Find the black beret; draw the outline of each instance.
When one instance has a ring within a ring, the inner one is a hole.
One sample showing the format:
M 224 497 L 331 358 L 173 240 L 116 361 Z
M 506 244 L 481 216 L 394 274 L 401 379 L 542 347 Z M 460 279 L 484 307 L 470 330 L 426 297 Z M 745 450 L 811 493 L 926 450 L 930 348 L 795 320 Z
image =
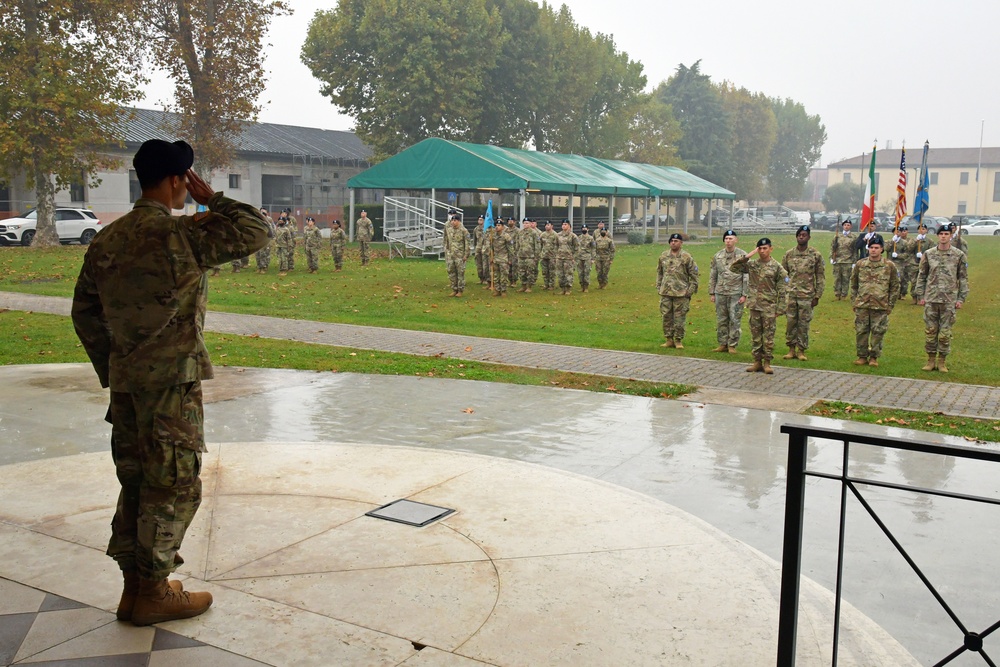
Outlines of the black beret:
M 900 230 L 898 231 L 908 231 L 908 226 L 905 224 L 901 224 L 898 229 Z
M 480 215 L 478 219 L 480 220 L 484 220 L 485 219 L 483 215 Z
M 770 238 L 764 237 L 757 241 L 756 246 L 759 248 L 763 246 L 771 246 L 772 244 Z
M 724 231 L 723 238 L 730 237 L 736 237 L 738 236 L 735 230 L 731 229 Z
M 954 225 L 949 223 L 945 223 L 938 228 L 937 233 L 946 232 L 954 233 Z
M 881 235 L 875 233 L 868 241 L 867 245 L 869 246 L 874 245 L 878 245 L 884 247 L 884 240 Z
M 796 231 L 796 235 L 797 234 L 801 232 L 805 232 L 811 235 L 811 230 L 809 226 L 807 225 L 803 225 L 799 227 L 798 227 Z
M 668 241 L 676 240 L 680 240 L 683 241 L 683 238 L 681 234 L 677 233 L 673 233 L 669 236 Z
M 565 218 L 560 222 L 565 223 L 569 223 L 569 220 Z
M 184 175 L 193 164 L 194 156 L 192 147 L 184 141 L 177 141 L 172 143 L 159 139 L 154 139 L 143 142 L 133 159 L 133 165 L 141 185 L 146 186 L 156 186 L 166 177 Z

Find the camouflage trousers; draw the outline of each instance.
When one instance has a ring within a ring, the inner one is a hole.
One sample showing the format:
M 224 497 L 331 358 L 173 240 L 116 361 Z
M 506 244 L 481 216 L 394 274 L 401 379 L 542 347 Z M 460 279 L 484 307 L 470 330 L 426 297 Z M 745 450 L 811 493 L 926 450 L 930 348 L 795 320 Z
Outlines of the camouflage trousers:
M 200 505 L 202 489 L 200 475 L 202 454 L 205 450 L 201 382 L 195 381 L 158 390 L 132 393 L 115 392 L 111 393 L 112 455 L 121 487 L 107 552 L 124 571 L 137 569 L 141 577 L 158 580 L 166 578 L 181 561 L 177 554 L 186 531 Z
M 947 356 L 950 352 L 952 337 L 952 328 L 956 320 L 957 313 L 954 303 L 926 303 L 924 311 L 925 335 L 925 350 L 928 355 L 934 355 Z
M 563 289 L 571 289 L 573 284 L 574 262 L 573 258 L 555 258 L 556 275 L 559 287 Z
M 544 287 L 551 290 L 555 287 L 557 270 L 556 267 L 556 260 L 552 257 L 543 257 L 541 260 L 541 270 L 543 279 Z
M 344 248 L 341 246 L 335 246 L 331 248 L 331 253 L 334 264 L 336 270 L 341 270 L 343 265 Z
M 585 259 L 580 259 L 576 261 L 576 267 L 578 278 L 581 288 L 589 288 L 592 261 L 589 257 Z
M 465 277 L 466 259 L 461 257 L 451 257 L 446 259 L 446 266 L 449 279 L 450 287 L 453 292 L 461 292 L 465 290 Z
M 305 252 L 308 268 L 311 271 L 315 271 L 319 269 L 320 248 L 314 248 L 306 247 Z
M 359 241 L 360 258 L 362 266 L 366 266 L 369 262 L 370 258 L 369 256 L 370 252 L 369 245 L 370 245 L 368 241 Z
M 662 328 L 665 339 L 669 341 L 681 342 L 684 338 L 686 327 L 686 319 L 690 306 L 690 297 L 673 297 L 661 295 L 660 310 L 662 317 Z
M 505 259 L 496 260 L 496 258 L 493 263 L 492 279 L 493 281 L 493 290 L 499 292 L 506 292 L 509 285 L 509 261 Z
M 232 261 L 231 264 L 233 272 L 239 272 L 243 268 L 249 267 L 250 262 L 249 255 L 248 257 L 240 258 Z
M 882 351 L 884 337 L 889 325 L 889 314 L 887 310 L 863 308 L 856 308 L 855 313 L 856 347 L 858 358 L 880 358 Z
M 259 271 L 266 271 L 268 270 L 271 258 L 271 245 L 268 245 L 255 254 L 256 266 Z
M 749 310 L 749 325 L 752 343 L 751 352 L 755 361 L 770 361 L 773 357 L 774 340 L 776 331 L 776 316 L 757 310 Z
M 518 259 L 519 278 L 521 283 L 527 287 L 531 287 L 537 282 L 538 274 L 538 259 L 535 257 L 523 257 Z
M 475 254 L 475 262 L 477 271 L 477 275 L 480 283 L 486 283 L 489 279 L 489 273 L 488 258 L 484 258 L 483 252 L 477 251 Z
M 744 304 L 740 302 L 741 294 L 726 295 L 716 293 L 715 298 L 715 304 L 717 323 L 717 341 L 719 345 L 734 348 L 738 346 L 741 335 L 741 322 L 744 308 Z
M 794 346 L 804 351 L 809 348 L 809 333 L 810 325 L 813 315 L 812 298 L 798 299 L 788 298 L 786 310 L 786 343 L 789 347 Z
M 853 267 L 852 263 L 837 263 L 833 265 L 834 281 L 834 290 L 835 296 L 842 297 L 848 297 L 850 289 L 850 279 Z
M 519 261 L 516 257 L 511 259 L 508 265 L 508 285 L 515 285 L 518 281 L 518 269 Z
M 603 287 L 607 285 L 612 261 L 611 258 L 606 258 L 598 257 L 595 261 L 595 265 L 599 286 Z
M 294 245 L 289 248 L 287 252 L 288 268 L 290 270 L 294 270 L 295 260 L 295 247 Z
M 277 248 L 277 255 L 280 271 L 285 272 L 291 269 L 293 265 L 291 261 L 292 252 L 292 248 L 280 247 Z
M 902 266 L 900 270 L 900 285 L 901 289 L 900 296 L 903 297 L 912 292 L 915 285 L 919 267 L 917 263 L 911 262 Z

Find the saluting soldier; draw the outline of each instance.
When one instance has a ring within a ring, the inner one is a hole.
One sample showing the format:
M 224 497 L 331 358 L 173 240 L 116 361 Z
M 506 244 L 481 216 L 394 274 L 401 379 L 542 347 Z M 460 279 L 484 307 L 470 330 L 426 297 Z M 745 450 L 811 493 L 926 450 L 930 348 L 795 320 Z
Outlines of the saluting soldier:
M 683 349 L 683 340 L 686 328 L 686 319 L 690 306 L 691 297 L 697 292 L 699 275 L 697 265 L 691 255 L 682 249 L 683 239 L 679 233 L 672 233 L 669 238 L 670 249 L 661 254 L 658 261 L 656 285 L 660 300 L 660 310 L 662 317 L 662 329 L 666 341 L 660 347 Z
M 868 256 L 855 264 L 851 278 L 851 295 L 855 317 L 856 342 L 857 358 L 853 364 L 877 367 L 882 351 L 884 337 L 888 329 L 890 315 L 900 294 L 900 283 L 898 269 L 893 262 L 885 257 L 883 238 L 877 234 L 869 240 Z
M 755 362 L 744 370 L 748 372 L 762 372 L 766 374 L 774 374 L 769 362 L 773 359 L 774 338 L 776 331 L 776 319 L 785 309 L 788 274 L 782 265 L 771 257 L 772 245 L 770 239 L 765 237 L 758 240 L 754 250 L 735 261 L 730 268 L 733 272 L 749 274 L 747 307 L 750 312 L 749 323 L 752 341 L 752 355 Z M 754 255 L 759 255 L 759 261 L 750 261 Z

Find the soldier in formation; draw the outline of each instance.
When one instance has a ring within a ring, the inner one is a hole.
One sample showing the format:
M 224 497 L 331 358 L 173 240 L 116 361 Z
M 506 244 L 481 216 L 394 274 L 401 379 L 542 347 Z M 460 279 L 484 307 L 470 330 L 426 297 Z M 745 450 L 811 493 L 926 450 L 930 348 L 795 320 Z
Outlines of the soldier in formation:
M 581 292 L 585 293 L 589 291 L 591 269 L 595 255 L 595 239 L 590 233 L 588 228 L 584 226 L 578 238 L 578 247 L 575 258 L 577 274 L 581 288 Z
M 465 273 L 466 263 L 471 251 L 471 239 L 468 231 L 462 223 L 459 214 L 453 214 L 445 230 L 443 241 L 444 243 L 445 257 L 452 297 L 462 297 L 465 287 Z
M 316 273 L 319 268 L 319 259 L 323 242 L 321 230 L 315 224 L 315 220 L 312 216 L 307 216 L 303 237 L 305 251 L 309 273 Z
M 821 253 L 809 244 L 811 233 L 809 226 L 800 226 L 796 233 L 796 247 L 787 251 L 782 260 L 782 264 L 788 275 L 789 280 L 786 310 L 786 343 L 790 351 L 782 358 L 789 359 L 807 360 L 805 353 L 809 346 L 809 331 L 814 309 L 822 296 L 825 284 L 825 266 Z
M 344 251 L 347 243 L 347 236 L 343 229 L 339 220 L 334 220 L 332 224 L 330 236 L 330 248 L 335 267 L 335 271 L 342 271 Z
M 579 244 L 579 240 L 572 231 L 568 220 L 562 220 L 562 231 L 558 234 L 555 252 L 556 273 L 562 296 L 571 293 L 573 281 L 574 261 Z
M 518 257 L 519 277 L 522 285 L 518 292 L 530 293 L 537 280 L 539 259 L 541 252 L 541 236 L 532 220 L 527 220 L 524 224 L 524 228 L 519 231 L 516 244 Z
M 595 264 L 599 286 L 599 289 L 605 289 L 608 283 L 610 270 L 615 254 L 616 248 L 612 238 L 603 227 L 603 223 L 600 223 L 595 241 Z
M 553 226 L 551 222 L 546 222 L 545 231 L 540 235 L 541 247 L 541 268 L 543 280 L 543 289 L 549 291 L 555 288 L 557 273 L 556 256 L 556 252 L 558 245 L 558 234 L 553 230 Z
M 488 254 L 486 251 L 486 234 L 484 230 L 485 217 L 481 215 L 478 219 L 476 227 L 474 228 L 472 237 L 474 246 L 474 254 L 477 273 L 478 278 L 481 285 L 488 285 L 489 278 Z
M 841 231 L 836 234 L 831 243 L 830 260 L 834 273 L 834 291 L 836 300 L 842 300 L 848 296 L 851 271 L 856 257 L 855 242 L 858 236 L 851 231 L 852 225 L 851 220 L 845 220 L 841 226 Z
M 258 273 L 262 274 L 267 272 L 274 247 L 274 241 L 272 238 L 270 242 L 255 254 L 255 259 Z M 262 207 L 260 210 L 261 215 L 273 228 L 275 224 L 269 215 L 267 209 Z
M 953 226 L 945 223 L 937 231 L 938 245 L 922 253 L 914 294 L 924 307 L 925 337 L 925 350 L 929 358 L 921 370 L 947 372 L 946 358 L 950 352 L 952 330 L 957 313 L 967 298 L 969 291 L 966 253 L 951 246 Z
M 284 276 L 292 269 L 291 258 L 294 252 L 294 237 L 286 215 L 282 213 L 277 222 L 277 230 L 275 236 L 275 242 L 279 266 L 279 276 Z
M 509 268 L 514 249 L 514 243 L 504 224 L 498 223 L 489 231 L 489 247 L 492 266 L 491 271 L 491 285 L 493 296 L 505 297 L 509 282 Z
M 660 310 L 662 317 L 662 328 L 665 340 L 661 347 L 682 349 L 691 297 L 697 292 L 699 275 L 697 266 L 691 255 L 682 249 L 683 240 L 680 234 L 674 233 L 669 236 L 670 249 L 661 254 L 658 261 L 656 286 L 660 299 Z
M 212 364 L 202 336 L 207 302 L 207 272 L 213 267 L 254 253 L 267 245 L 273 229 L 257 208 L 223 196 L 191 170 L 195 155 L 188 143 L 151 140 L 142 144 L 132 161 L 143 193 L 133 210 L 106 227 L 90 243 L 74 291 L 72 322 L 103 387 L 110 387 L 111 450 L 120 489 L 107 552 L 122 570 L 123 587 L 116 618 L 141 626 L 196 616 L 206 611 L 213 602 L 211 593 L 190 591 L 168 577 L 182 561 L 177 552 L 202 500 L 200 473 L 205 448 L 201 381 L 213 378 Z M 174 216 L 171 209 L 182 209 L 187 195 L 208 209 L 193 216 Z
M 367 212 L 362 210 L 359 218 L 356 223 L 356 237 L 359 243 L 361 262 L 362 266 L 367 266 L 369 262 L 369 245 L 373 238 L 373 226 L 372 222 L 367 216 Z
M 282 214 L 285 219 L 288 232 L 288 244 L 287 261 L 288 271 L 294 270 L 295 258 L 295 251 L 297 244 L 297 240 L 296 235 L 298 231 L 297 220 L 291 213 L 291 209 L 285 209 Z
M 746 372 L 762 372 L 766 374 L 774 374 L 769 362 L 773 359 L 774 338 L 776 330 L 776 319 L 785 309 L 788 274 L 782 265 L 771 257 L 772 247 L 770 239 L 765 237 L 758 240 L 754 250 L 735 261 L 730 267 L 732 272 L 749 274 L 748 292 L 749 296 L 747 306 L 750 312 L 749 321 L 752 343 L 753 364 L 746 368 Z M 754 255 L 759 255 L 759 261 L 750 261 Z
M 712 351 L 735 354 L 741 337 L 741 324 L 744 306 L 748 296 L 748 276 L 744 273 L 735 273 L 730 268 L 735 261 L 747 253 L 737 247 L 738 239 L 735 230 L 727 230 L 723 236 L 724 247 L 713 256 L 710 271 L 709 295 L 711 300 L 715 305 L 717 324 L 716 330 L 718 346 Z
M 928 238 L 928 230 L 926 224 L 920 223 L 917 230 L 917 234 L 914 240 L 913 247 L 913 256 L 918 269 L 924 252 L 935 245 L 935 241 L 934 237 Z M 917 275 L 915 274 L 910 292 L 912 296 L 912 301 L 913 305 L 919 305 L 919 300 L 916 294 L 916 283 Z
M 518 236 L 518 230 L 516 222 L 512 217 L 508 217 L 506 221 L 506 230 L 512 240 L 513 246 L 508 265 L 508 285 L 512 286 L 518 283 L 518 254 L 517 250 Z
M 908 235 L 908 225 L 902 224 L 898 228 L 898 233 L 894 236 L 890 245 L 882 253 L 888 253 L 891 260 L 896 266 L 900 275 L 900 297 L 904 298 L 912 289 L 918 266 L 918 262 L 915 256 L 916 240 Z
M 884 336 L 888 329 L 889 317 L 900 294 L 900 283 L 898 270 L 894 263 L 885 257 L 883 238 L 877 234 L 869 240 L 867 257 L 858 261 L 853 267 L 851 279 L 851 296 L 855 318 L 857 358 L 853 364 L 877 367 L 882 350 Z

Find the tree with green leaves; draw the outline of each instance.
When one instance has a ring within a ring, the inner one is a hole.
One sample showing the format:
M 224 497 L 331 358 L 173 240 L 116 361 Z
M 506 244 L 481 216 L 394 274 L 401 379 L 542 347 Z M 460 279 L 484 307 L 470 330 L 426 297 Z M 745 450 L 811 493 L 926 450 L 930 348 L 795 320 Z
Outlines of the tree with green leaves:
M 842 182 L 828 186 L 822 198 L 822 203 L 827 211 L 836 211 L 839 213 L 851 212 L 856 210 L 863 197 L 863 190 L 861 184 L 846 182 Z
M 55 191 L 83 181 L 96 186 L 95 172 L 118 164 L 104 152 L 114 142 L 121 107 L 140 99 L 141 61 L 133 31 L 135 27 L 134 5 L 124 0 L 8 0 L 0 14 L 0 173 L 10 179 L 22 172 L 37 198 L 37 227 L 33 245 L 56 245 L 58 240 L 53 217 Z
M 258 99 L 266 84 L 263 67 L 264 39 L 272 18 L 289 11 L 283 0 L 146 0 L 142 3 L 145 34 L 156 66 L 166 71 L 175 84 L 173 110 L 179 113 L 179 127 L 165 128 L 190 142 L 195 150 L 195 169 L 204 176 L 230 163 L 244 122 L 255 120 L 260 109 Z
M 732 141 L 731 148 L 731 168 L 729 172 L 729 180 L 725 185 L 736 193 L 737 198 L 757 202 L 765 196 L 772 151 L 776 140 L 777 124 L 770 100 L 761 93 L 752 93 L 745 88 L 736 88 L 734 84 L 725 82 L 719 88 L 726 115 L 730 120 Z
M 802 104 L 790 99 L 776 99 L 772 100 L 772 107 L 777 124 L 777 138 L 771 153 L 770 165 L 768 173 L 768 185 L 771 195 L 780 203 L 794 199 L 799 196 L 806 181 L 811 167 L 818 162 L 827 135 L 818 115 L 809 115 Z
M 619 133 L 618 137 L 608 137 L 609 142 L 618 149 L 607 157 L 638 163 L 666 166 L 685 167 L 678 154 L 677 149 L 682 133 L 678 121 L 674 118 L 671 108 L 661 102 L 653 94 L 643 94 L 631 105 L 619 113 L 621 120 L 610 123 Z

